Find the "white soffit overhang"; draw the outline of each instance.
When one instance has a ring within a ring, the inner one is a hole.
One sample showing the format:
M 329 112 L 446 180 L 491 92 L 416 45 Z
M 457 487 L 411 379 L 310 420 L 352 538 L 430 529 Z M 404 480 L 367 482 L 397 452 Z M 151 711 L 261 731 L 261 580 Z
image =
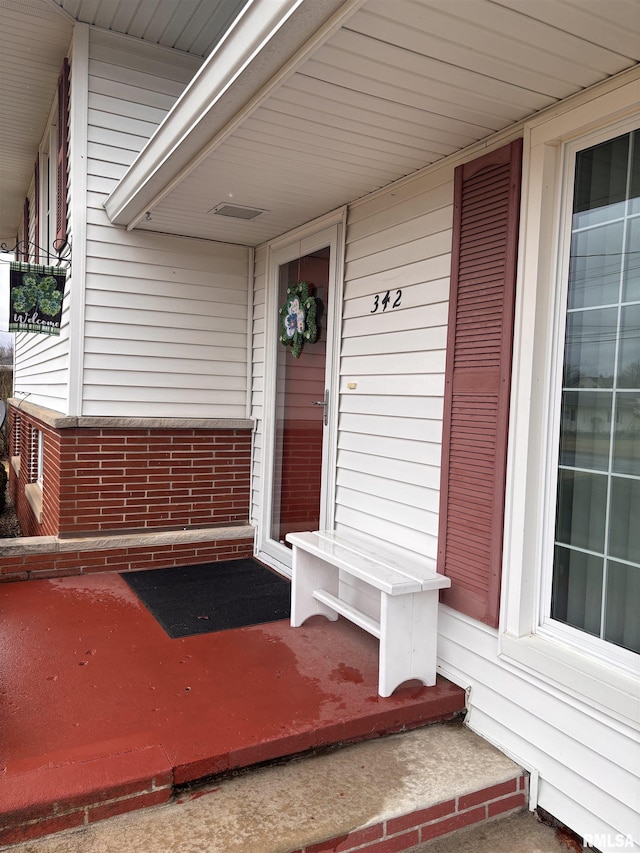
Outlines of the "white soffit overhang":
M 640 60 L 640 0 L 427 0 L 252 0 L 106 202 L 107 213 L 114 222 L 125 227 L 256 246 L 458 152 L 517 126 L 523 121 L 637 65 Z M 253 218 L 235 218 L 212 213 L 224 203 L 266 212 Z
M 58 77 L 64 58 L 67 54 L 73 33 L 74 20 L 47 0 L 0 0 L 0 241 L 13 245 L 21 218 L 24 201 L 33 177 L 35 159 L 56 91 Z
M 252 0 L 238 17 L 222 41 L 208 58 L 154 135 L 106 201 L 105 208 L 112 223 L 132 229 L 157 204 L 249 115 L 255 110 L 276 86 L 293 73 L 309 52 L 330 37 L 367 0 Z

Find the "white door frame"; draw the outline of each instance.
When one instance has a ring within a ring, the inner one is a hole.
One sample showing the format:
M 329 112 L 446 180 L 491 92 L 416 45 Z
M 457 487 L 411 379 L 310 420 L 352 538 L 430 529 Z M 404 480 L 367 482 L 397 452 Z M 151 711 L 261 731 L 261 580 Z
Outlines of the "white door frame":
M 332 529 L 334 522 L 335 480 L 339 389 L 339 351 L 344 283 L 344 227 L 346 208 L 288 234 L 269 244 L 268 250 L 265 310 L 263 444 L 261 462 L 261 495 L 256 536 L 256 555 L 263 561 L 286 576 L 291 577 L 291 550 L 270 537 L 273 490 L 276 372 L 278 341 L 277 326 L 279 307 L 278 303 L 279 273 L 281 265 L 325 247 L 330 246 L 329 287 L 329 303 L 326 307 L 326 317 L 331 319 L 325 327 L 327 354 L 325 384 L 329 392 L 329 411 L 323 437 L 322 486 L 320 508 L 321 527 Z

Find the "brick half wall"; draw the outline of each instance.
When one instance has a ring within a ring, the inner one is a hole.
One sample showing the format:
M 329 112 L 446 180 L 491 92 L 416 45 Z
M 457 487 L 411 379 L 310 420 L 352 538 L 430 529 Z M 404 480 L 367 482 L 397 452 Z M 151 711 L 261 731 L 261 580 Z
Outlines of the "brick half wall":
M 19 435 L 12 445 L 13 463 L 10 472 L 10 493 L 24 535 L 72 537 L 115 533 L 241 525 L 247 525 L 249 514 L 252 425 L 250 421 L 176 421 L 161 419 L 87 418 L 64 417 L 41 407 L 14 402 L 11 408 L 12 432 L 19 419 Z M 33 477 L 33 447 L 32 432 L 35 428 L 43 433 L 44 461 L 40 517 L 27 497 L 27 488 Z

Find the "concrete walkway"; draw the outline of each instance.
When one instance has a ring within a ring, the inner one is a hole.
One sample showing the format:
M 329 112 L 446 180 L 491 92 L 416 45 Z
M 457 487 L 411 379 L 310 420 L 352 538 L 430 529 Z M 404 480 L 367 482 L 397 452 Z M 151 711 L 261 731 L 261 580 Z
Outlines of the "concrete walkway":
M 467 851 L 494 853 L 566 853 L 556 840 L 554 831 L 537 823 L 535 817 L 526 811 L 526 774 L 508 758 L 462 725 L 449 722 L 369 741 L 263 769 L 251 770 L 209 785 L 185 791 L 168 804 L 119 816 L 38 840 L 21 843 L 9 848 L 13 853 L 239 853 L 321 853 L 371 850 L 386 853 L 410 850 L 440 853 Z M 449 842 L 436 837 L 471 823 L 473 827 Z

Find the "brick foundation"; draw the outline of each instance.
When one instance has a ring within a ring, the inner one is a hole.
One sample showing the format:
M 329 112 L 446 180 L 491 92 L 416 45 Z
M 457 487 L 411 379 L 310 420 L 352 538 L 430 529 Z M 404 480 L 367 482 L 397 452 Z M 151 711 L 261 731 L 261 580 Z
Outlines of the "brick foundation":
M 101 572 L 117 572 L 197 564 L 250 557 L 253 553 L 253 536 L 250 527 L 239 527 L 235 538 L 233 529 L 213 531 L 193 531 L 192 535 L 184 534 L 150 534 L 135 536 L 114 537 L 109 540 L 60 540 L 53 538 L 42 538 L 5 540 L 0 548 L 0 582 L 60 577 Z
M 34 790 L 31 774 L 27 772 L 15 782 L 3 807 L 0 819 L 0 846 L 31 840 L 66 830 L 84 826 L 99 820 L 154 805 L 166 803 L 172 798 L 173 779 L 170 765 L 161 747 L 154 746 L 84 762 L 80 773 L 82 780 L 75 785 L 70 779 L 69 768 L 63 765 L 41 771 L 38 777 L 39 786 Z M 109 783 L 109 778 L 120 778 L 119 783 Z M 60 794 L 61 787 L 66 793 Z
M 9 491 L 23 535 L 21 539 L 5 540 L 1 547 L 0 582 L 67 576 L 106 571 L 117 572 L 195 564 L 249 557 L 253 552 L 253 529 L 248 525 L 250 494 L 251 422 L 239 421 L 67 417 L 35 405 L 10 400 L 11 446 Z M 36 482 L 38 432 L 43 438 L 43 473 L 41 485 Z
M 495 817 L 526 808 L 528 799 L 526 777 L 522 774 L 503 783 L 418 810 L 408 814 L 389 818 L 367 827 L 357 829 L 346 835 L 294 849 L 290 853 L 354 853 L 361 850 L 370 853 L 397 853 L 471 825 L 483 823 Z
M 251 424 L 247 421 L 179 421 L 168 419 L 70 418 L 33 405 L 10 403 L 11 439 L 10 493 L 24 536 L 75 536 L 137 531 L 237 525 L 246 524 L 249 516 L 251 443 Z M 43 433 L 43 488 L 34 490 L 41 498 L 40 514 L 26 496 L 35 479 L 34 430 Z
M 527 807 L 527 778 L 522 774 L 503 783 L 403 815 L 391 817 L 340 836 L 293 849 L 290 853 L 355 853 L 359 851 L 370 853 L 398 853 L 419 844 Z M 170 773 L 160 771 L 153 776 L 133 780 L 129 785 L 112 789 L 107 785 L 77 799 L 71 797 L 40 807 L 33 805 L 25 809 L 3 814 L 3 825 L 0 829 L 0 846 L 36 839 L 62 830 L 85 826 L 92 822 L 145 807 L 169 802 L 173 795 Z M 195 791 L 189 795 L 179 794 L 177 802 L 181 803 L 202 796 L 201 792 Z

